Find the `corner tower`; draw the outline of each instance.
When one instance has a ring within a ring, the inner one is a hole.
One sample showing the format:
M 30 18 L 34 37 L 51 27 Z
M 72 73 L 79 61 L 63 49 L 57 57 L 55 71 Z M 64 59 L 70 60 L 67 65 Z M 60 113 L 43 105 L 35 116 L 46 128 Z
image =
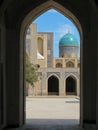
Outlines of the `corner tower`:
M 77 39 L 73 34 L 69 33 L 66 34 L 60 39 L 59 44 L 59 57 L 78 57 L 79 49 L 79 43 Z

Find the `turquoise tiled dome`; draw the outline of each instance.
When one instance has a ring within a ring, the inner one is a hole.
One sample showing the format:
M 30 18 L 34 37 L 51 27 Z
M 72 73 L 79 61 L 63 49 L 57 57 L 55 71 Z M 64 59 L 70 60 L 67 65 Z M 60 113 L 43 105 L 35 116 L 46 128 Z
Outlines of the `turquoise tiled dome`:
M 79 45 L 78 41 L 74 35 L 70 33 L 65 34 L 60 40 L 59 43 L 60 46 L 72 45 L 74 45 L 78 46 Z

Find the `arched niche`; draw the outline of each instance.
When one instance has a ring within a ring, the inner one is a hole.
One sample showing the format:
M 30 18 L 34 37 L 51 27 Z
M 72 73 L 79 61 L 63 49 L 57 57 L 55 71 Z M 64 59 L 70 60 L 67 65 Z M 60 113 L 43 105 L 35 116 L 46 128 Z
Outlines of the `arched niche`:
M 37 39 L 37 45 L 38 53 L 43 56 L 43 39 L 39 37 Z
M 66 67 L 69 68 L 74 68 L 74 63 L 70 61 L 69 60 L 66 64 Z
M 62 68 L 62 63 L 56 63 L 56 68 Z

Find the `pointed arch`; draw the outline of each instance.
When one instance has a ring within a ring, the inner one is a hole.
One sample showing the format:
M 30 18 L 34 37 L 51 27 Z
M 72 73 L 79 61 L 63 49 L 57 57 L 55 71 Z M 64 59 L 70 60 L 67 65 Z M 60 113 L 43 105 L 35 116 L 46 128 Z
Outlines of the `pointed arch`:
M 62 68 L 62 63 L 56 63 L 56 68 Z
M 40 5 L 39 5 L 35 8 L 27 15 L 26 16 L 22 22 L 21 27 L 20 33 L 20 37 L 21 53 L 21 59 L 24 59 L 24 53 L 23 55 L 24 50 L 21 48 L 24 48 L 24 40 L 26 33 L 25 35 L 26 30 L 29 26 L 33 20 L 34 20 L 43 13 L 50 9 L 54 9 L 61 13 L 62 14 L 66 17 L 68 17 L 76 26 L 77 27 L 80 34 L 80 48 L 81 58 L 80 56 L 81 60 L 81 63 L 82 63 L 84 63 L 82 62 L 83 56 L 83 43 L 82 45 L 83 41 L 83 34 L 81 25 L 79 21 L 72 12 L 71 12 L 66 8 L 59 3 L 52 0 L 48 0 L 50 1 L 46 1 Z M 82 87 L 83 82 L 82 84 L 83 78 L 83 73 L 81 73 L 81 78 L 80 76 L 81 80 L 81 85 Z M 81 114 L 83 114 L 82 111 L 82 105 L 80 105 L 81 107 L 81 113 L 80 111 L 81 116 L 80 117 L 84 116 Z M 81 96 L 82 94 L 83 96 L 82 90 L 83 92 L 82 88 L 81 86 Z M 81 64 L 81 68 L 83 71 L 83 67 L 82 64 Z M 80 104 L 82 104 L 82 100 L 83 101 L 81 97 L 81 101 Z M 82 122 L 82 117 L 81 120 L 80 122 Z
M 74 63 L 72 61 L 68 61 L 66 64 L 66 67 L 70 68 L 74 68 Z
M 57 76 L 53 75 L 49 77 L 48 80 L 48 95 L 59 95 L 59 80 Z
M 66 92 L 65 91 L 66 95 L 77 95 L 77 78 L 76 80 L 75 76 L 71 75 L 69 75 L 65 80 L 66 88 L 65 90 Z
M 60 4 L 52 0 L 48 0 L 50 1 L 47 1 L 42 4 L 38 6 L 29 13 L 28 14 L 24 19 L 22 23 L 21 29 L 27 29 L 29 25 L 32 21 L 33 20 L 34 20 L 39 16 L 50 9 L 55 9 L 56 10 L 62 14 L 70 19 L 76 26 L 77 27 L 81 37 L 82 37 L 82 28 L 79 21 L 75 16 L 76 15 L 72 15 L 74 14 L 68 10 L 68 9 L 64 7 Z
M 68 76 L 70 77 L 67 77 L 66 82 L 66 95 L 76 95 L 76 81 L 72 76 Z

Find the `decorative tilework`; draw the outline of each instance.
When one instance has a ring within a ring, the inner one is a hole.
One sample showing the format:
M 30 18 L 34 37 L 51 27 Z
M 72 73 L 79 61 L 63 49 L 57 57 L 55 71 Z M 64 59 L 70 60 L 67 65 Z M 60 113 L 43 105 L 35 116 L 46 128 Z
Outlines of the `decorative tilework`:
M 65 77 L 66 77 L 71 74 L 75 75 L 78 79 L 80 77 L 80 74 L 77 72 L 65 72 Z
M 50 77 L 48 76 L 55 74 L 53 75 L 57 75 L 60 79 L 60 72 L 47 72 L 47 77 Z

